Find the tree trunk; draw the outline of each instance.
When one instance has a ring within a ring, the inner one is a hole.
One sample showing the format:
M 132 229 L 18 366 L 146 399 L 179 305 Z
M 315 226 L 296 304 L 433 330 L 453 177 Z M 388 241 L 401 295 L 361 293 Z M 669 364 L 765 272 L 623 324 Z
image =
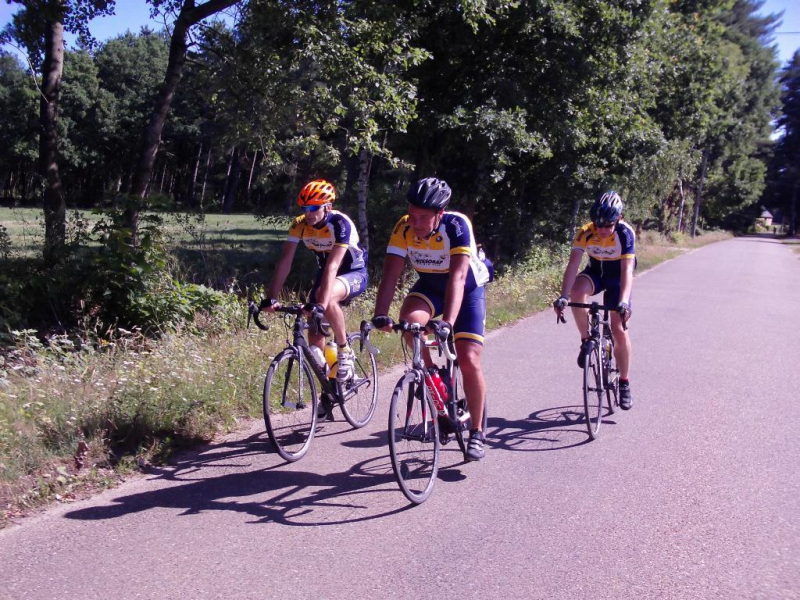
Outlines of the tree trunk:
M 798 190 L 800 187 L 800 178 L 795 180 L 793 188 L 790 206 L 789 235 L 793 237 L 797 234 L 797 210 Z
M 295 200 L 296 188 L 296 182 L 298 169 L 296 163 L 291 163 L 289 167 L 291 174 L 291 180 L 290 187 L 286 196 L 285 215 L 291 215 L 292 213 Z
M 165 181 L 167 167 L 167 163 L 166 158 L 164 161 L 161 178 L 160 177 L 159 194 L 163 194 L 164 181 Z
M 236 147 L 232 147 L 229 153 L 229 157 L 227 166 L 225 182 L 224 182 L 220 205 L 224 209 L 225 202 L 228 195 L 228 191 L 230 186 L 230 180 L 234 157 L 236 151 Z
M 212 152 L 212 148 L 210 144 L 206 155 L 207 156 L 201 195 L 200 203 L 199 207 L 201 212 L 203 212 L 204 198 L 206 190 L 207 180 L 208 174 L 211 166 Z
M 367 210 L 367 196 L 368 182 L 371 165 L 372 157 L 371 153 L 362 147 L 359 154 L 359 170 L 357 199 L 359 226 L 359 234 L 361 243 L 365 250 L 369 251 L 368 215 Z
M 187 46 L 186 40 L 190 27 L 209 16 L 236 3 L 236 0 L 210 0 L 196 7 L 194 0 L 184 0 L 179 15 L 173 25 L 168 64 L 163 85 L 157 97 L 155 105 L 143 137 L 139 159 L 130 194 L 138 200 L 143 199 L 152 170 L 164 125 L 169 109 L 182 74 L 182 70 L 185 63 Z M 127 220 L 131 229 L 134 244 L 137 238 L 139 202 L 126 211 Z
M 247 191 L 248 191 L 248 197 L 250 192 L 256 164 L 259 150 L 257 148 L 254 153 L 253 159 L 250 170 L 250 175 L 249 175 Z
M 682 231 L 683 221 L 684 208 L 685 204 L 685 193 L 683 187 L 683 182 L 682 177 L 679 177 L 677 183 L 680 199 L 680 203 L 678 215 L 677 229 L 678 233 Z
M 234 150 L 232 158 L 232 168 L 229 168 L 229 180 L 226 186 L 226 193 L 223 199 L 223 211 L 226 215 L 230 213 L 236 200 L 238 188 L 238 184 L 241 173 L 241 168 L 240 151 L 237 146 Z
M 189 188 L 187 192 L 187 204 L 190 209 L 194 209 L 197 181 L 201 159 L 202 157 L 203 145 L 202 140 L 199 145 L 192 173 L 192 176 L 189 182 Z
M 696 237 L 697 225 L 699 217 L 699 213 L 702 197 L 702 192 L 707 169 L 707 166 L 710 150 L 708 146 L 704 151 L 699 183 L 695 202 L 691 237 Z
M 573 208 L 570 222 L 571 226 L 570 230 L 567 235 L 568 235 L 567 241 L 572 244 L 578 225 L 578 215 L 580 208 L 581 200 L 577 196 L 573 202 Z
M 63 23 L 59 21 L 47 22 L 45 41 L 45 55 L 42 67 L 42 85 L 40 103 L 40 128 L 39 151 L 40 174 L 45 183 L 43 203 L 44 207 L 45 231 L 44 258 L 48 264 L 53 264 L 57 259 L 65 243 L 66 231 L 66 209 L 62 191 L 58 165 L 57 142 L 57 107 L 63 69 L 64 48 L 63 31 Z

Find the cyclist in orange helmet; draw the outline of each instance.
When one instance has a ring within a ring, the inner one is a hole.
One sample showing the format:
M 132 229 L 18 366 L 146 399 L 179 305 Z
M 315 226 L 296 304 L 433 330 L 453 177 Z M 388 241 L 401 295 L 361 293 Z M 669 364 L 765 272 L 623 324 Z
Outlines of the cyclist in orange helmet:
M 276 300 L 290 271 L 298 244 L 302 241 L 316 256 L 319 268 L 308 299 L 307 309 L 322 311 L 329 322 L 338 348 L 337 380 L 345 381 L 354 374 L 354 356 L 347 343 L 345 320 L 342 307 L 365 290 L 368 282 L 366 265 L 367 255 L 360 242 L 356 226 L 348 216 L 332 208 L 336 195 L 334 186 L 327 181 L 320 179 L 307 183 L 300 192 L 296 201 L 304 213 L 294 219 L 268 288 L 269 304 L 261 309 L 271 313 L 280 305 Z M 324 345 L 324 336 L 317 332 L 309 332 L 309 342 L 322 349 Z

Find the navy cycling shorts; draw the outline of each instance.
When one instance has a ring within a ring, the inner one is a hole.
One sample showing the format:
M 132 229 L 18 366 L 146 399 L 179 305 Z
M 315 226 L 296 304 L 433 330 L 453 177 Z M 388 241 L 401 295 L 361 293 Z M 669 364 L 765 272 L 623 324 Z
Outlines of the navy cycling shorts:
M 592 296 L 604 291 L 603 304 L 608 307 L 616 308 L 619 305 L 621 288 L 620 286 L 621 282 L 620 278 L 605 278 L 592 269 L 588 267 L 578 274 L 578 277 L 585 277 L 591 281 L 593 289 L 590 295 Z M 629 304 L 632 308 L 632 293 L 629 299 Z
M 455 341 L 463 340 L 483 345 L 485 326 L 486 307 L 484 287 L 477 287 L 470 291 L 465 291 L 459 312 L 453 327 Z M 431 316 L 434 318 L 442 314 L 444 303 L 444 293 L 434 290 L 418 279 L 410 291 L 407 297 L 418 297 L 425 301 L 431 312 Z
M 347 290 L 347 294 L 340 304 L 347 305 L 351 300 L 364 292 L 368 284 L 368 279 L 367 268 L 357 270 L 337 275 L 336 279 L 342 282 Z M 316 303 L 316 293 L 320 285 L 323 272 L 321 269 L 318 273 L 313 286 L 309 294 L 308 302 L 312 303 Z

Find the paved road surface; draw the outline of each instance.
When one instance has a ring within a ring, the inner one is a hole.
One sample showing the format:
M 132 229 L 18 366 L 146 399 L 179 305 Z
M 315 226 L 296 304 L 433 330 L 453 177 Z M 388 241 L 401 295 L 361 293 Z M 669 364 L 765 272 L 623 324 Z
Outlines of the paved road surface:
M 350 431 L 344 422 L 327 426 L 303 461 L 288 466 L 268 452 L 261 424 L 184 459 L 173 468 L 156 471 L 88 501 L 61 507 L 0 533 L 0 599 L 168 598 L 178 596 L 191 599 L 438 598 L 655 599 L 800 599 L 800 413 L 796 381 L 800 372 L 797 319 L 800 306 L 800 257 L 773 240 L 750 238 L 719 243 L 682 256 L 636 279 L 632 333 L 635 346 L 634 409 L 606 420 L 599 441 L 588 443 L 582 424 L 574 422 L 580 391 L 580 373 L 574 363 L 578 345 L 574 326 L 556 326 L 552 313 L 543 313 L 488 336 L 485 358 L 491 405 L 488 458 L 480 464 L 461 464 L 455 444 L 450 445 L 432 498 L 411 510 L 392 478 L 384 433 L 389 393 L 397 374 L 383 378 L 383 394 L 375 420 L 364 430 Z

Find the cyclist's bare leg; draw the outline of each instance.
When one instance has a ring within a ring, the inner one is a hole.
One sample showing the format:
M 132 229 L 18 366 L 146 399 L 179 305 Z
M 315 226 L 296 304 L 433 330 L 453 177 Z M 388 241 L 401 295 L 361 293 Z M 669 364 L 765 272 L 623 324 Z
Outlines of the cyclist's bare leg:
M 594 291 L 592 281 L 587 277 L 579 275 L 575 280 L 570 293 L 570 301 L 578 303 L 588 303 L 588 298 Z M 572 311 L 575 323 L 582 339 L 589 337 L 589 330 L 588 309 L 578 308 L 573 307 Z
M 481 360 L 483 345 L 464 340 L 457 340 L 455 344 L 459 365 L 463 376 L 464 388 L 473 428 L 482 431 L 484 403 L 486 386 L 481 364 Z
M 330 324 L 336 343 L 340 345 L 344 345 L 347 339 L 345 318 L 340 303 L 347 295 L 347 289 L 345 285 L 341 280 L 337 279 L 333 286 L 325 313 L 325 317 Z M 325 342 L 325 336 L 320 334 L 314 335 L 309 334 L 309 343 L 317 346 L 323 350 Z
M 432 314 L 429 306 L 422 298 L 415 296 L 407 296 L 404 301 L 399 314 L 400 319 L 410 323 L 418 323 L 425 326 L 431 318 Z M 426 367 L 434 366 L 429 350 L 423 347 L 423 359 Z M 406 343 L 411 346 L 412 342 L 412 338 L 409 334 L 405 334 L 404 337 Z
M 616 312 L 610 312 L 612 334 L 614 341 L 614 351 L 615 357 L 620 373 L 620 378 L 624 380 L 628 380 L 632 351 L 630 339 L 628 331 L 623 329 L 622 325 L 621 316 Z

